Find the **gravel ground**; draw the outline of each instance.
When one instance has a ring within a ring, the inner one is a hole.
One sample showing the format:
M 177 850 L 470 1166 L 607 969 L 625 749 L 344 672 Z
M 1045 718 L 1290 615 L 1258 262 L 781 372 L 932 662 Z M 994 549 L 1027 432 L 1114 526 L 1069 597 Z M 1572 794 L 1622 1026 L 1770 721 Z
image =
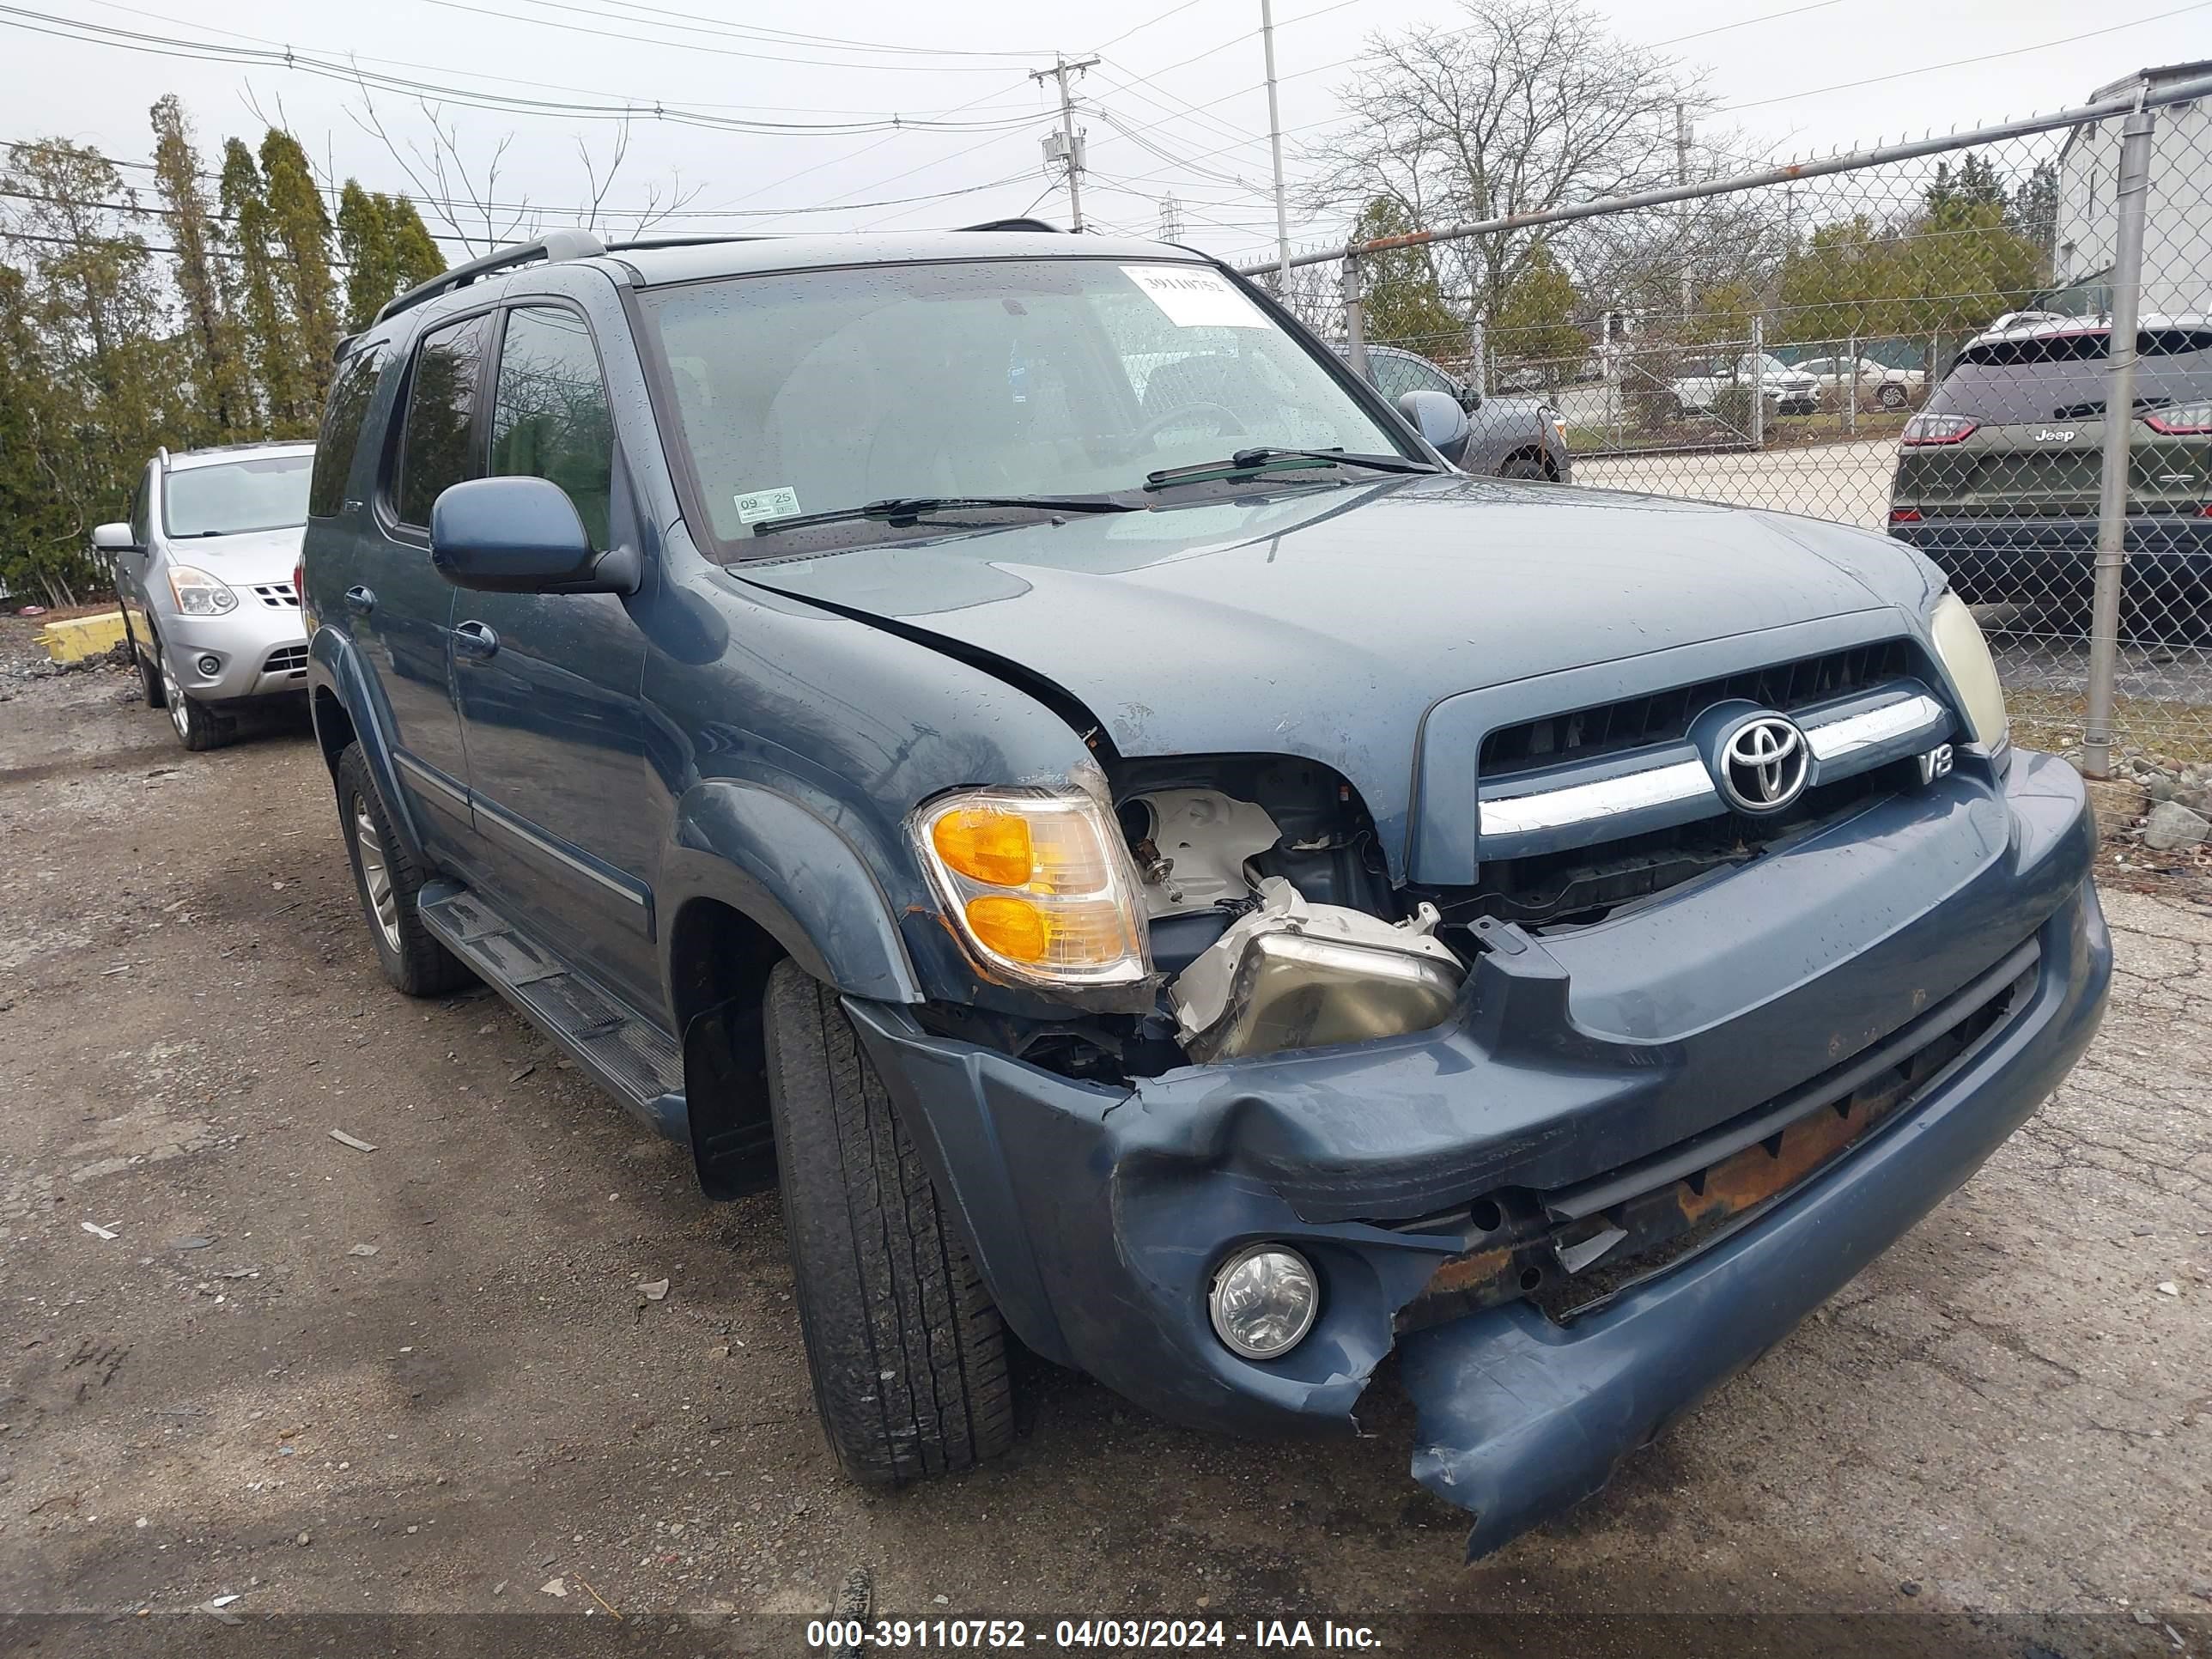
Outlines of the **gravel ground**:
M 1234 1444 L 1161 1425 L 1082 1379 L 1033 1366 L 1016 1450 L 971 1478 L 884 1495 L 842 1483 L 813 1424 L 775 1200 L 708 1205 L 674 1147 L 646 1137 L 489 993 L 411 1004 L 376 975 L 313 742 L 289 727 L 208 756 L 185 755 L 118 669 L 26 679 L 28 623 L 0 622 L 0 1609 L 74 1616 L 85 1651 L 110 1651 L 100 1619 L 234 1654 L 261 1632 L 292 1630 L 272 1650 L 347 1650 L 285 1618 L 502 1613 L 544 1652 L 580 1628 L 667 1631 L 682 1651 L 805 1652 L 799 1615 L 827 1608 L 855 1567 L 891 1616 L 1206 1615 L 1257 1641 L 1260 1616 L 1373 1621 L 1401 1651 L 1680 1651 L 1815 1650 L 1838 1613 L 1869 1614 L 1834 1651 L 1869 1651 L 1876 1631 L 1936 1642 L 1931 1651 L 2205 1653 L 2212 1603 L 2212 902 L 2179 882 L 2106 892 L 2121 963 L 2112 1017 L 2083 1067 L 1984 1172 L 1814 1318 L 1570 1517 L 1467 1568 L 1455 1519 L 1406 1474 L 1412 1414 L 1384 1373 L 1367 1438 L 1292 1449 Z M 1724 1644 L 1657 1616 L 1749 1615 Z M 1576 1632 L 1522 1648 L 1509 1632 Z

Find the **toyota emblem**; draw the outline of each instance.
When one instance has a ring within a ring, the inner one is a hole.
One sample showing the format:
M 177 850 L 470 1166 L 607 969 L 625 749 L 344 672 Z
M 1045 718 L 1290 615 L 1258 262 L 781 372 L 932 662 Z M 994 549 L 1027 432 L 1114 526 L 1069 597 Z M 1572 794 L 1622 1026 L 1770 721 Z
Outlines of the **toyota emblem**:
M 1809 750 L 1802 730 L 1781 714 L 1757 714 L 1735 728 L 1723 746 L 1716 769 L 1723 793 L 1731 806 L 1746 813 L 1772 813 L 1788 806 L 1803 792 L 1808 775 Z

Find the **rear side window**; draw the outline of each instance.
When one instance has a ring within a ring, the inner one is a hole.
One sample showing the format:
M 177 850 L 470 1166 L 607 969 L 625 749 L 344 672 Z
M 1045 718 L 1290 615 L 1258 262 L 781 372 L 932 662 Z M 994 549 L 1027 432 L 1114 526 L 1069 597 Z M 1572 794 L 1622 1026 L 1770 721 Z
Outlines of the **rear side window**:
M 474 412 L 489 319 L 480 315 L 430 331 L 423 337 L 410 377 L 393 504 L 401 523 L 427 527 L 432 505 L 446 488 L 475 475 Z
M 313 518 L 332 517 L 341 510 L 351 466 L 388 348 L 380 342 L 364 348 L 348 358 L 333 380 L 319 436 L 309 489 L 307 513 Z
M 575 506 L 595 550 L 609 548 L 608 524 L 613 442 L 612 423 L 605 383 L 588 326 L 580 316 L 563 309 L 525 307 L 509 313 L 503 337 L 491 420 L 489 475 L 541 477 L 560 486 Z
M 2108 330 L 2097 329 L 1984 343 L 1966 347 L 1929 402 L 1929 413 L 1962 415 L 1986 425 L 2098 418 L 2104 412 L 2110 344 Z M 2137 412 L 2212 398 L 2212 330 L 2166 328 L 2141 333 L 2133 397 Z

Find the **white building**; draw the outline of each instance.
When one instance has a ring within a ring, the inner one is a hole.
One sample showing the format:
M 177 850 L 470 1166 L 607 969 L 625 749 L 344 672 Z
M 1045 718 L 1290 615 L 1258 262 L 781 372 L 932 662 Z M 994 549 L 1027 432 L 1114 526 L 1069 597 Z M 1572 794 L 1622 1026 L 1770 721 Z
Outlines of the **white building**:
M 2146 217 L 2141 312 L 2147 315 L 2212 315 L 2212 112 L 2200 100 L 2157 108 Z M 2054 258 L 2054 282 L 2079 294 L 2050 296 L 2051 309 L 2094 315 L 2109 310 L 2109 293 L 2101 289 L 2114 259 L 2118 163 L 2123 118 L 2117 116 L 2075 128 L 2061 149 Z M 2143 70 L 2095 90 L 2094 102 L 2212 75 L 2212 59 Z

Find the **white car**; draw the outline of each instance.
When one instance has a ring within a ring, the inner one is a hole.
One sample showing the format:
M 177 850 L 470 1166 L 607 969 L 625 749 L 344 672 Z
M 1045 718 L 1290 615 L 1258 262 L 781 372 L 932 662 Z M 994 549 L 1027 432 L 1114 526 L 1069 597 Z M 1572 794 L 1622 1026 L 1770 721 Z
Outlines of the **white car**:
M 1810 374 L 1786 365 L 1772 355 L 1746 353 L 1736 358 L 1692 361 L 1669 386 L 1677 406 L 1683 415 L 1710 411 L 1723 392 L 1738 387 L 1748 389 L 1756 385 L 1771 413 L 1784 415 L 1808 415 L 1817 412 L 1822 403 L 1821 384 Z
M 1925 374 L 1922 369 L 1893 368 L 1866 356 L 1838 356 L 1807 359 L 1796 366 L 1798 371 L 1811 374 L 1824 389 L 1835 394 L 1832 402 L 1847 404 L 1856 379 L 1859 407 L 1903 410 L 1917 401 L 1925 384 Z

